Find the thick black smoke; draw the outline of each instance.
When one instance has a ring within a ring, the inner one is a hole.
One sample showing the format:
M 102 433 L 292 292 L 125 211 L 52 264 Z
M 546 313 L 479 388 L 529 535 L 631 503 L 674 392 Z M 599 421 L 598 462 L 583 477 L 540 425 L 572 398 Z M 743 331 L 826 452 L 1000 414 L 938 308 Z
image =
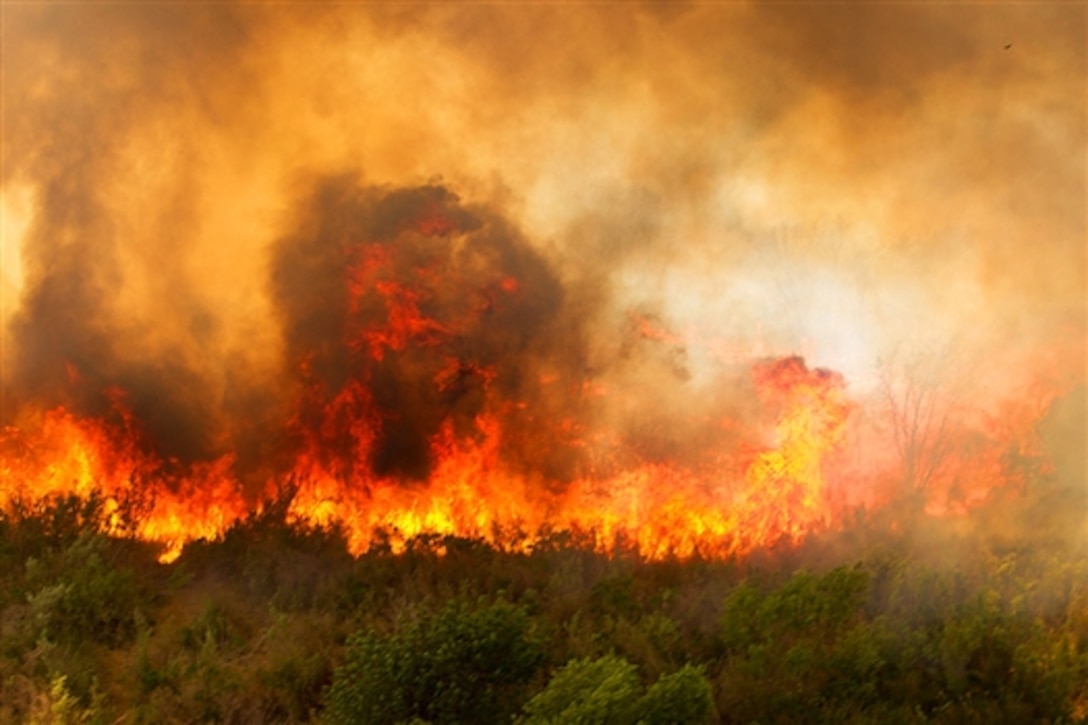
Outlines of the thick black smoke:
M 309 199 L 298 229 L 274 245 L 271 288 L 283 330 L 287 375 L 299 370 L 309 389 L 299 422 L 304 428 L 326 430 L 323 448 L 335 455 L 350 456 L 353 439 L 347 430 L 360 419 L 372 423 L 376 436 L 368 463 L 375 475 L 423 479 L 432 470 L 431 440 L 447 422 L 458 436 L 478 436 L 476 417 L 485 412 L 500 416 L 507 427 L 508 459 L 528 458 L 546 470 L 567 453 L 527 449 L 547 438 L 547 421 L 535 420 L 543 404 L 542 376 L 557 376 L 584 356 L 577 325 L 565 325 L 563 288 L 549 265 L 507 221 L 486 208 L 464 206 L 454 194 L 439 184 L 397 189 L 359 186 L 353 178 L 340 176 L 322 181 Z M 331 412 L 329 405 L 354 385 L 366 392 L 353 409 Z M 568 378 L 554 385 L 554 393 L 571 411 L 578 405 L 564 394 L 582 382 Z

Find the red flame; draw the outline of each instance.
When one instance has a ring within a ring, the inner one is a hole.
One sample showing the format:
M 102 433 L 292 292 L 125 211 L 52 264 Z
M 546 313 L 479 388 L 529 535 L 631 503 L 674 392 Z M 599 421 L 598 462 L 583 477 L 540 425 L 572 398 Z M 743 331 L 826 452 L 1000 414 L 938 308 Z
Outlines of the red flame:
M 292 517 L 318 524 L 341 523 L 346 529 L 353 552 L 364 552 L 382 533 L 391 534 L 394 548 L 420 533 L 481 537 L 498 546 L 529 546 L 540 531 L 572 530 L 588 535 L 602 551 L 624 543 L 648 557 L 737 554 L 775 543 L 796 542 L 812 532 L 838 525 L 844 512 L 830 489 L 828 463 L 840 452 L 853 404 L 847 397 L 842 377 L 832 372 L 808 369 L 800 358 L 792 357 L 758 362 L 751 369 L 756 389 L 772 423 L 773 441 L 762 448 L 750 442 L 734 450 L 710 451 L 699 467 L 647 462 L 599 475 L 583 475 L 560 486 L 547 486 L 530 474 L 512 470 L 503 462 L 504 420 L 494 411 L 476 416 L 473 436 L 459 436 L 448 420 L 429 443 L 435 465 L 425 482 L 376 477 L 364 463 L 372 453 L 378 416 L 369 389 L 353 380 L 323 405 L 317 419 L 294 418 L 288 425 L 302 440 L 288 476 L 299 486 L 290 508 Z M 177 556 L 186 541 L 217 536 L 255 506 L 241 495 L 231 456 L 184 466 L 146 454 L 137 423 L 125 412 L 123 394 L 114 397 L 121 423 L 77 418 L 60 408 L 27 417 L 0 435 L 0 465 L 5 503 L 57 494 L 88 496 L 97 489 L 106 497 L 111 511 L 136 498 L 144 505 L 135 533 L 166 546 L 164 561 Z M 932 487 L 928 509 L 933 514 L 961 512 L 983 500 L 994 486 L 1018 484 L 1006 460 L 1007 442 L 1019 436 L 1026 452 L 1034 411 L 987 418 L 988 430 L 974 432 L 975 446 L 956 449 Z M 435 382 L 440 388 L 460 373 L 452 360 Z M 477 371 L 487 386 L 489 373 Z
M 209 461 L 183 462 L 158 457 L 118 387 L 106 391 L 113 413 L 105 417 L 79 417 L 60 407 L 44 410 L 26 406 L 17 422 L 0 433 L 0 506 L 56 494 L 105 495 L 115 528 L 122 505 L 135 504 L 140 513 L 133 525 L 138 536 L 164 545 L 164 561 L 177 556 L 185 542 L 218 536 L 287 480 L 296 488 L 289 512 L 295 520 L 344 526 L 353 552 L 362 552 L 381 538 L 399 547 L 418 534 L 480 537 L 500 547 L 529 546 L 546 531 L 572 531 L 587 536 L 602 552 L 629 545 L 646 557 L 728 556 L 779 543 L 795 543 L 814 532 L 839 526 L 854 504 L 879 502 L 881 496 L 845 490 L 895 476 L 887 471 L 868 470 L 862 483 L 846 474 L 861 446 L 881 448 L 885 467 L 897 466 L 893 436 L 860 438 L 851 420 L 863 402 L 851 400 L 841 374 L 807 367 L 800 357 L 760 358 L 750 363 L 750 378 L 761 413 L 752 420 L 707 421 L 724 434 L 692 462 L 640 456 L 623 434 L 587 417 L 538 411 L 504 385 L 502 356 L 463 344 L 464 339 L 487 334 L 490 317 L 534 292 L 531 283 L 504 270 L 444 269 L 442 255 L 402 255 L 394 243 L 351 244 L 345 251 L 346 322 L 341 341 L 343 375 L 335 382 L 317 372 L 320 351 L 307 351 L 295 363 L 299 393 L 291 416 L 282 425 L 286 462 L 253 498 L 247 498 L 231 453 Z M 1020 394 L 988 411 L 945 408 L 938 433 L 953 444 L 946 449 L 901 449 L 932 460 L 922 490 L 930 514 L 962 513 L 986 499 L 993 488 L 1023 485 L 1025 459 L 1036 460 L 1035 427 L 1062 386 L 1031 380 Z M 396 431 L 410 411 L 382 401 L 394 393 L 407 400 L 455 400 L 462 407 L 424 421 L 426 465 L 414 476 L 372 465 L 389 430 Z M 584 453 L 582 465 L 560 478 L 514 462 L 504 451 L 525 448 L 526 428 L 539 450 L 568 449 Z M 554 370 L 535 371 L 542 396 L 565 390 L 582 406 L 609 398 L 609 385 L 593 377 L 571 382 Z M 406 234 L 428 239 L 450 234 L 458 226 L 437 207 L 428 209 Z M 636 333 L 650 344 L 687 345 L 694 335 L 671 332 L 645 318 L 635 318 Z M 725 342 L 695 339 L 728 366 L 755 356 Z M 388 390 L 382 376 L 391 369 L 412 381 L 402 390 Z M 73 364 L 66 371 L 72 386 L 86 384 Z

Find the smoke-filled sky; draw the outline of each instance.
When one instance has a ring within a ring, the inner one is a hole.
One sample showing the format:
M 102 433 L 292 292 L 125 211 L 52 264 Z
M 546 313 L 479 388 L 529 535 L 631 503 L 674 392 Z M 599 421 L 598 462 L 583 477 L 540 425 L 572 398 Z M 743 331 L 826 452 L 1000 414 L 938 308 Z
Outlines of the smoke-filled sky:
M 614 415 L 669 415 L 722 393 L 723 368 L 755 357 L 796 353 L 841 373 L 862 394 L 894 360 L 933 360 L 939 375 L 988 387 L 1030 368 L 1083 377 L 1086 324 L 1086 8 L 1077 4 L 433 4 L 5 3 L 2 8 L 3 89 L 2 294 L 4 423 L 29 399 L 96 413 L 104 387 L 123 385 L 132 407 L 173 456 L 203 457 L 234 447 L 242 460 L 265 456 L 266 421 L 280 420 L 297 391 L 284 382 L 301 348 L 317 356 L 318 376 L 336 378 L 337 353 L 321 353 L 322 339 L 344 336 L 343 307 L 328 276 L 343 263 L 328 246 L 358 234 L 380 241 L 398 235 L 405 204 L 438 204 L 477 252 L 413 250 L 485 296 L 511 274 L 527 290 L 493 334 L 471 330 L 455 299 L 440 317 L 476 362 L 507 365 L 509 392 L 544 405 L 571 406 L 517 376 L 568 377 L 637 392 L 638 404 L 616 403 Z M 434 398 L 390 382 L 388 407 L 411 406 L 417 432 L 385 431 L 400 451 L 435 429 Z M 375 366 L 370 378 L 443 374 L 435 360 L 400 360 Z M 413 465 L 386 459 L 377 467 L 413 476 Z M 432 284 L 436 300 L 458 294 Z

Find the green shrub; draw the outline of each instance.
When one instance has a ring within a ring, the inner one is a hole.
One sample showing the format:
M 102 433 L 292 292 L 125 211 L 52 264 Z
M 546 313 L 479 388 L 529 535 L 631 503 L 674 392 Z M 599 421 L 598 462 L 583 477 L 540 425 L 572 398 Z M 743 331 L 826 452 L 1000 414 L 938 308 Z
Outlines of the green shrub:
M 235 612 L 222 601 L 210 600 L 205 603 L 200 614 L 180 631 L 181 643 L 186 650 L 198 651 L 209 644 L 221 648 L 235 646 L 247 641 L 250 636 L 250 626 L 245 620 L 245 612 Z
M 136 615 L 138 608 L 146 604 L 144 594 L 134 571 L 111 559 L 110 540 L 102 534 L 91 533 L 83 535 L 57 555 L 41 561 L 32 558 L 27 563 L 28 602 L 42 633 L 60 643 L 76 645 L 86 640 L 117 647 L 131 640 L 136 633 Z
M 801 571 L 775 590 L 763 592 L 750 583 L 742 583 L 725 599 L 721 621 L 722 637 L 727 653 L 716 685 L 719 709 L 732 720 L 805 720 L 815 717 L 837 701 L 847 701 L 864 707 L 879 700 L 879 675 L 883 666 L 880 630 L 871 626 L 864 618 L 864 595 L 868 586 L 868 573 L 857 566 L 837 568 L 821 576 Z
M 714 722 L 714 706 L 710 683 L 701 670 L 691 665 L 686 665 L 678 671 L 661 677 L 635 705 L 639 725 L 667 725 L 671 723 L 697 724 Z
M 419 618 L 392 635 L 383 637 L 370 632 L 359 632 L 348 640 L 345 664 L 336 670 L 327 698 L 326 719 L 334 723 L 393 723 L 418 718 L 435 723 L 498 722 L 516 710 L 520 687 L 534 675 L 542 660 L 542 648 L 531 635 L 531 621 L 525 609 L 503 602 L 471 608 L 463 600 L 449 602 L 439 613 Z
M 524 725 L 663 725 L 670 723 L 698 724 L 713 722 L 714 708 L 709 681 L 697 667 L 686 665 L 676 672 L 663 676 L 642 695 L 636 667 L 624 658 L 613 655 L 608 655 L 595 659 L 577 659 L 569 662 L 553 675 L 546 688 L 526 703 L 520 723 Z
M 9 555 L 17 558 L 42 557 L 48 552 L 65 548 L 72 545 L 77 539 L 104 530 L 107 519 L 107 501 L 98 491 L 93 491 L 88 497 L 82 498 L 73 494 L 47 496 L 35 501 L 23 500 L 10 501 L 0 513 L 0 556 Z
M 524 707 L 524 725 L 558 725 L 562 723 L 579 724 L 620 725 L 634 721 L 632 705 L 639 692 L 639 683 L 636 668 L 623 658 L 609 655 L 594 660 L 580 659 L 570 661 L 552 677 L 544 691 L 532 698 Z
M 817 633 L 831 635 L 842 630 L 858 619 L 868 581 L 868 573 L 859 566 L 839 567 L 822 576 L 804 572 L 798 573 L 776 591 L 764 594 L 747 582 L 740 584 L 727 598 L 723 606 L 722 625 L 723 638 L 727 648 L 740 649 L 757 642 L 792 638 Z

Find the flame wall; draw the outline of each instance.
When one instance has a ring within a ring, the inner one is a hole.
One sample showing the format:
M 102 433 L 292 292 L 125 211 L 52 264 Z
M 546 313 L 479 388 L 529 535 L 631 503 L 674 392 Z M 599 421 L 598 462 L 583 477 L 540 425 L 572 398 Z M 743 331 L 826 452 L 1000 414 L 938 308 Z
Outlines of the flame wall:
M 655 522 L 733 547 L 830 524 L 841 508 L 897 498 L 896 487 L 921 493 L 931 514 L 966 510 L 993 490 L 1048 476 L 1084 492 L 1085 254 L 1085 9 L 1074 6 L 781 6 L 502 6 L 23 5 L 3 7 L 2 365 L 4 486 L 9 495 L 103 485 L 116 491 L 156 489 L 164 540 L 204 535 L 256 505 L 275 480 L 300 483 L 300 506 L 317 518 L 343 514 L 378 525 L 485 533 L 493 525 L 546 525 L 643 532 Z

